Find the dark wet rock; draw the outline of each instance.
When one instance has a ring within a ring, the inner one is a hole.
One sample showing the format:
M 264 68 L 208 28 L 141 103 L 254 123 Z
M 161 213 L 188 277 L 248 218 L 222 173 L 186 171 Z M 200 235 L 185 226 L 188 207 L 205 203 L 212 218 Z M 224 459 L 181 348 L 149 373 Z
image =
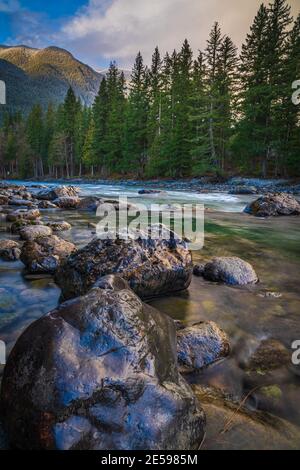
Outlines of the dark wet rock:
M 19 259 L 20 257 L 21 250 L 20 249 L 20 245 L 18 242 L 11 240 L 0 240 L 0 258 L 5 261 L 15 261 Z
M 32 241 L 26 241 L 22 247 L 21 256 L 21 260 L 25 265 L 27 272 L 32 274 L 39 273 L 47 273 L 54 274 L 63 260 L 76 250 L 75 245 L 60 238 L 54 235 L 38 238 Z
M 197 385 L 193 387 L 194 392 L 201 403 L 207 418 L 206 435 L 200 449 L 219 450 L 299 450 L 300 434 L 299 428 L 287 421 L 262 411 L 251 411 L 239 401 L 236 401 L 215 389 Z
M 100 197 L 92 196 L 86 196 L 88 197 L 81 198 L 78 205 L 78 210 L 93 212 L 94 212 L 98 209 L 97 208 L 103 201 Z
M 80 202 L 80 199 L 76 196 L 69 196 L 65 197 L 60 197 L 56 199 L 53 201 L 55 205 L 62 209 L 77 209 Z
M 184 450 L 197 449 L 202 439 L 204 431 L 204 416 L 189 386 L 180 375 L 177 368 L 175 330 L 173 321 L 150 306 L 145 304 L 129 289 L 124 281 L 110 278 L 101 281 L 103 288 L 94 288 L 85 296 L 67 302 L 32 324 L 19 339 L 10 355 L 4 372 L 1 394 L 4 427 L 13 446 L 20 449 L 141 450 Z
M 293 196 L 285 193 L 274 193 L 276 194 L 269 193 L 259 198 L 250 204 L 245 208 L 244 212 L 251 214 L 258 217 L 281 216 L 296 215 L 300 215 L 300 204 L 298 200 Z
M 46 200 L 41 200 L 38 204 L 38 208 L 43 209 L 57 209 L 57 206 L 55 204 L 50 201 Z
M 86 293 L 98 279 L 107 274 L 118 274 L 128 281 L 132 289 L 142 298 L 149 298 L 186 289 L 191 282 L 192 270 L 192 258 L 185 242 L 178 240 L 140 238 L 136 240 L 131 239 L 127 241 L 119 239 L 115 240 L 109 240 L 95 239 L 86 246 L 70 256 L 57 272 L 56 280 L 62 290 L 63 299 L 67 299 Z M 166 233 L 165 237 L 170 237 L 170 232 Z
M 240 364 L 248 371 L 255 372 L 259 374 L 264 373 L 287 366 L 291 363 L 291 354 L 280 341 L 273 339 L 266 339 L 261 342 L 250 356 L 248 360 L 244 364 Z
M 56 199 L 63 197 L 76 197 L 79 192 L 79 189 L 73 186 L 56 186 L 58 187 L 44 189 L 38 192 L 36 196 L 38 200 L 46 200 L 53 201 Z
M 192 326 L 181 329 L 177 332 L 177 340 L 178 362 L 181 369 L 189 372 L 201 369 L 229 355 L 230 349 L 229 340 L 225 332 L 219 328 L 217 324 L 211 321 L 199 322 Z
M 53 235 L 52 234 L 52 230 L 50 227 L 43 225 L 28 225 L 20 230 L 20 237 L 22 240 L 26 240 L 31 241 L 36 239 L 36 238 Z
M 8 204 L 9 198 L 8 196 L 4 194 L 0 194 L 0 205 L 4 205 Z
M 229 194 L 234 195 L 248 195 L 257 194 L 257 188 L 253 186 L 249 186 L 245 185 L 246 186 L 237 186 L 233 188 L 229 191 Z
M 19 219 L 11 224 L 11 225 L 8 229 L 8 231 L 14 234 L 20 234 L 20 232 L 24 227 L 36 225 L 43 225 L 41 219 L 31 220 L 27 220 Z
M 8 214 L 6 218 L 7 222 L 15 222 L 21 219 L 26 220 L 34 220 L 40 217 L 41 215 L 38 209 L 24 210 L 20 209 L 18 210 Z
M 159 190 L 147 189 L 143 189 L 138 191 L 138 194 L 142 195 L 146 195 L 157 194 L 163 193 L 163 191 Z
M 119 201 L 120 200 L 111 200 L 107 199 L 109 200 L 104 200 L 102 204 L 98 204 L 101 209 L 109 211 L 110 207 L 110 206 L 116 211 L 120 211 L 139 210 L 137 206 L 131 203 Z
M 242 285 L 253 284 L 258 282 L 258 278 L 252 266 L 247 262 L 239 258 L 235 257 L 216 257 L 209 262 L 205 265 L 203 273 L 203 277 L 208 280 L 215 282 L 221 282 L 230 285 Z
M 193 274 L 198 277 L 199 277 L 203 276 L 204 272 L 205 264 L 203 263 L 196 263 L 198 264 L 194 264 L 193 270 Z
M 65 221 L 51 221 L 53 222 L 48 222 L 46 225 L 51 228 L 54 232 L 58 232 L 70 230 L 72 225 Z
M 8 204 L 10 205 L 19 206 L 32 207 L 34 205 L 33 201 L 24 199 L 19 199 L 13 198 L 9 200 Z

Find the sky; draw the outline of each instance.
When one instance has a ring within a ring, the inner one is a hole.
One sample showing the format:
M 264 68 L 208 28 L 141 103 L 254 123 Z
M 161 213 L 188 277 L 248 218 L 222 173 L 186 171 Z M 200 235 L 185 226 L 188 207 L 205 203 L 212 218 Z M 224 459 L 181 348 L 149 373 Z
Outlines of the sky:
M 54 45 L 67 49 L 82 61 L 98 69 L 106 68 L 111 60 L 115 60 L 119 66 L 127 68 L 131 67 L 137 52 L 141 51 L 146 63 L 150 61 L 153 50 L 157 44 L 163 54 L 175 48 L 179 49 L 184 39 L 188 39 L 194 51 L 204 48 L 213 22 L 219 20 L 223 33 L 231 37 L 238 47 L 242 44 L 262 0 L 61 0 L 49 2 L 38 0 L 0 0 L 0 44 L 12 45 L 21 44 L 39 48 Z M 294 17 L 300 13 L 300 0 L 289 0 Z

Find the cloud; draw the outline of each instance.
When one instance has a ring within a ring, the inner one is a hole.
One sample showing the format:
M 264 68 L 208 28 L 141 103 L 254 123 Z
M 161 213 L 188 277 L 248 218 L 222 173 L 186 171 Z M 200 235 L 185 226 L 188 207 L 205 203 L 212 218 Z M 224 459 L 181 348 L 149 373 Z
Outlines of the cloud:
M 21 8 L 21 6 L 18 0 L 0 0 L 0 12 L 10 14 L 20 10 Z
M 179 47 L 185 38 L 189 40 L 194 50 L 205 47 L 209 31 L 214 21 L 219 21 L 225 34 L 229 34 L 238 46 L 242 43 L 262 0 L 126 0 L 90 0 L 87 6 L 83 8 L 70 20 L 66 22 L 61 31 L 61 40 L 79 53 L 81 57 L 85 57 L 94 63 L 98 62 L 101 57 L 108 60 L 115 59 L 122 65 L 130 65 L 139 49 L 148 63 L 154 48 L 157 44 L 163 53 Z M 296 5 L 300 0 L 290 0 Z

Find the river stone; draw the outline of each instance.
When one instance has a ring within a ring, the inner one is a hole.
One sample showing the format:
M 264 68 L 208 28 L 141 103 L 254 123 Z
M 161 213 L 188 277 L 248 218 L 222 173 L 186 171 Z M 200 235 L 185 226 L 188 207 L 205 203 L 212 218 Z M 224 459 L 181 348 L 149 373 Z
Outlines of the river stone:
M 253 186 L 236 186 L 236 187 L 230 190 L 229 193 L 229 194 L 234 195 L 248 195 L 257 194 L 257 188 Z
M 56 199 L 53 201 L 55 205 L 62 209 L 74 209 L 78 208 L 79 202 L 80 204 L 80 199 L 76 196 L 68 196 L 64 197 L 60 197 Z
M 298 200 L 293 196 L 285 193 L 274 193 L 276 194 L 269 193 L 259 198 L 253 202 L 248 205 L 244 210 L 244 212 L 254 215 L 258 217 L 281 216 L 296 215 L 300 215 L 300 204 Z
M 229 355 L 230 349 L 229 340 L 225 332 L 219 328 L 217 324 L 211 321 L 197 323 L 192 326 L 177 330 L 177 342 L 178 360 L 181 370 L 190 372 L 201 369 Z
M 18 242 L 11 240 L 0 240 L 0 258 L 5 261 L 15 261 L 19 259 L 21 254 L 20 245 Z
M 86 246 L 69 257 L 62 265 L 56 275 L 56 281 L 61 288 L 63 299 L 68 299 L 86 293 L 98 279 L 107 274 L 118 274 L 128 281 L 132 289 L 141 297 L 145 299 L 186 289 L 190 285 L 192 274 L 192 258 L 185 242 L 178 239 L 151 239 L 142 237 L 136 240 L 130 239 L 126 241 L 121 239 L 113 240 L 95 239 Z M 170 232 L 166 233 L 165 237 L 169 237 Z
M 98 450 L 188 450 L 197 449 L 203 437 L 205 418 L 189 386 L 177 371 L 175 328 L 172 320 L 152 307 L 143 303 L 128 287 L 125 281 L 112 279 L 103 280 L 105 288 L 94 288 L 87 295 L 67 302 L 32 324 L 19 338 L 8 359 L 2 382 L 1 397 L 3 424 L 12 446 L 21 449 Z
M 291 363 L 291 354 L 285 347 L 281 342 L 275 339 L 270 338 L 262 341 L 254 351 L 245 364 L 242 364 L 247 371 L 262 373 L 274 370 L 282 367 L 287 366 Z
M 77 188 L 73 186 L 56 186 L 58 187 L 44 189 L 38 192 L 36 196 L 38 200 L 48 200 L 53 201 L 56 199 L 63 197 L 76 197 L 79 192 L 79 188 Z
M 205 265 L 203 273 L 203 277 L 208 280 L 215 282 L 221 282 L 230 285 L 240 285 L 253 284 L 258 282 L 258 278 L 252 266 L 247 262 L 239 258 L 235 257 L 216 257 L 209 262 Z
M 25 199 L 21 199 L 11 198 L 8 203 L 9 205 L 20 206 L 32 207 L 34 205 L 33 201 Z
M 15 222 L 12 223 L 8 229 L 8 231 L 14 234 L 19 234 L 21 230 L 25 227 L 33 225 L 43 225 L 43 223 L 40 219 L 32 220 L 28 220 L 20 219 Z
M 205 264 L 203 263 L 196 263 L 198 264 L 194 264 L 193 270 L 193 274 L 198 277 L 199 277 L 203 276 L 204 272 Z
M 38 204 L 38 208 L 43 209 L 57 209 L 57 206 L 55 204 L 50 201 L 46 200 L 41 200 Z
M 38 209 L 34 209 L 28 210 L 19 209 L 19 210 L 11 212 L 12 213 L 7 214 L 6 218 L 7 222 L 15 222 L 21 219 L 26 220 L 34 220 L 40 217 L 41 215 Z
M 4 205 L 8 204 L 9 198 L 8 196 L 4 194 L 0 194 L 0 205 Z
M 52 229 L 53 231 L 57 232 L 70 230 L 72 225 L 65 221 L 51 221 L 53 222 L 48 222 L 46 225 Z
M 161 190 L 146 189 L 142 189 L 138 191 L 139 196 L 140 195 L 144 195 L 159 194 L 165 192 Z
M 34 239 L 36 240 L 26 241 L 23 246 L 21 253 L 21 261 L 25 264 L 27 272 L 32 274 L 45 273 L 53 274 L 57 269 L 62 261 L 68 256 L 76 250 L 75 245 L 58 237 L 55 234 L 50 236 L 45 236 Z
M 43 225 L 30 225 L 26 226 L 20 230 L 20 238 L 23 240 L 29 240 L 31 241 L 36 239 L 36 238 L 53 235 L 52 234 L 52 230 L 50 227 Z
M 92 196 L 86 196 L 88 197 L 81 198 L 78 205 L 78 210 L 93 212 L 94 212 L 98 209 L 97 208 L 103 201 L 100 197 Z

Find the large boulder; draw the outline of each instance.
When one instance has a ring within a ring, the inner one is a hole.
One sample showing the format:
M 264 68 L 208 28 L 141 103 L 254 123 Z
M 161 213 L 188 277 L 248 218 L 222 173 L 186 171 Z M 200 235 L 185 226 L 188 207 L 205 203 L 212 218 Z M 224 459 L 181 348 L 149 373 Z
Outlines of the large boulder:
M 281 216 L 296 215 L 300 215 L 300 204 L 298 200 L 293 196 L 285 193 L 274 193 L 276 194 L 269 193 L 259 198 L 248 205 L 243 211 L 247 213 L 258 217 Z
M 76 250 L 75 245 L 54 235 L 49 236 L 45 236 L 37 238 L 34 240 L 26 241 L 22 248 L 20 260 L 25 264 L 27 272 L 33 274 L 46 273 L 53 274 L 57 269 L 63 260 Z
M 43 223 L 41 220 L 41 219 L 30 220 L 18 219 L 18 220 L 12 223 L 6 230 L 14 234 L 20 234 L 20 231 L 25 227 L 33 225 L 43 225 Z
M 72 186 L 55 186 L 57 187 L 43 189 L 37 193 L 36 197 L 40 200 L 46 200 L 53 201 L 61 197 L 76 197 L 80 190 L 76 187 Z
M 0 194 L 0 205 L 4 205 L 8 204 L 9 198 L 6 194 Z
M 34 202 L 30 200 L 25 199 L 13 198 L 9 200 L 8 204 L 10 205 L 17 206 L 32 207 L 34 204 Z
M 203 277 L 207 280 L 215 282 L 219 282 L 224 283 L 230 285 L 241 285 L 254 284 L 258 282 L 258 277 L 253 268 L 249 263 L 237 257 L 218 257 L 214 258 L 204 266 L 203 273 Z
M 21 229 L 19 233 L 20 233 L 20 238 L 23 240 L 27 240 L 31 241 L 36 239 L 36 238 L 53 235 L 52 234 L 52 230 L 50 227 L 43 225 L 28 225 Z
M 125 240 L 95 239 L 86 246 L 69 257 L 62 265 L 56 275 L 56 280 L 62 290 L 62 299 L 68 299 L 86 293 L 95 283 L 101 277 L 108 274 L 118 274 L 128 281 L 132 289 L 141 297 L 145 299 L 186 289 L 191 281 L 193 265 L 191 255 L 185 242 L 177 239 L 156 239 L 144 238 Z M 170 231 L 164 235 L 170 237 Z
M 225 332 L 219 328 L 217 324 L 211 321 L 197 323 L 192 326 L 184 328 L 180 328 L 177 332 L 177 340 L 178 362 L 182 370 L 189 372 L 201 369 L 229 355 L 230 349 L 229 340 Z
M 19 259 L 21 254 L 20 245 L 18 242 L 11 240 L 0 240 L 0 258 L 5 261 L 15 261 Z
M 56 206 L 62 209 L 77 209 L 80 202 L 80 199 L 76 196 L 68 196 L 64 197 L 60 197 L 56 199 L 53 201 Z
M 40 202 L 39 200 L 38 207 L 40 209 L 57 209 L 57 206 L 53 203 L 51 201 L 45 200 L 41 200 Z
M 1 392 L 2 420 L 11 444 L 20 449 L 99 450 L 184 450 L 197 449 L 203 437 L 204 416 L 190 388 L 178 372 L 176 353 L 175 326 L 171 319 L 144 303 L 130 290 L 122 279 L 108 277 L 86 295 L 67 302 L 32 324 L 18 340 L 8 359 L 3 378 Z

